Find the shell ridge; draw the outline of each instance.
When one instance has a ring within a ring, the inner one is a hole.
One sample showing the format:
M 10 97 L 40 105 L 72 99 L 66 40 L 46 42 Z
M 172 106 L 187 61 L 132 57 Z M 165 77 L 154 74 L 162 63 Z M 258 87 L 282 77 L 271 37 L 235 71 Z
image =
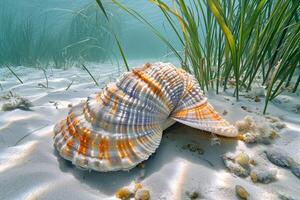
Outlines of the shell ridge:
M 235 134 L 234 130 L 230 124 L 221 118 L 209 103 L 201 90 L 199 85 L 193 76 L 169 63 L 159 63 L 147 64 L 140 68 L 124 74 L 114 83 L 110 83 L 98 93 L 90 95 L 85 102 L 71 108 L 67 117 L 56 125 L 54 129 L 54 146 L 62 157 L 79 167 L 103 171 L 128 170 L 145 160 L 157 149 L 161 141 L 162 135 L 162 131 L 165 127 L 167 120 L 170 125 L 175 121 L 200 129 L 223 135 L 231 135 Z

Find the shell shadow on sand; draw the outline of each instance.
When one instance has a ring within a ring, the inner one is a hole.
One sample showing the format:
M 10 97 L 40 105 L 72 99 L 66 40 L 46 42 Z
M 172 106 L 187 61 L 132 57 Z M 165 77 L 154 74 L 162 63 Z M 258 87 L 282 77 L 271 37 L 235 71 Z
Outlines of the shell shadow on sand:
M 154 154 L 151 155 L 149 159 L 144 162 L 142 167 L 137 166 L 129 171 L 102 172 L 83 170 L 75 167 L 72 163 L 61 158 L 56 150 L 54 150 L 58 161 L 60 170 L 66 173 L 70 173 L 71 174 L 82 183 L 98 191 L 107 195 L 112 195 L 120 188 L 124 186 L 128 186 L 132 181 L 137 180 L 141 181 L 146 179 L 156 172 L 157 172 L 167 164 L 178 158 L 180 158 L 203 167 L 210 168 L 217 171 L 225 168 L 221 158 L 224 153 L 235 150 L 237 142 L 235 139 L 220 138 L 220 145 L 212 145 L 211 142 L 212 138 L 211 134 L 200 131 L 178 123 L 176 123 L 165 131 L 160 145 Z M 195 151 L 185 148 L 189 144 L 197 145 L 198 149 Z

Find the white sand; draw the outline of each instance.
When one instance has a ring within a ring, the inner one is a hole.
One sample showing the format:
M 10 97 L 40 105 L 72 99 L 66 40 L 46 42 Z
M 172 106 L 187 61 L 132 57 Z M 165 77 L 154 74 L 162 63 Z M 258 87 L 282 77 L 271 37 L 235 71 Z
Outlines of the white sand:
M 185 193 L 199 192 L 202 199 L 237 199 L 234 188 L 236 184 L 242 185 L 251 195 L 250 199 L 279 199 L 278 193 L 300 200 L 300 180 L 287 169 L 280 168 L 270 163 L 262 151 L 273 146 L 284 149 L 296 160 L 300 161 L 300 115 L 293 111 L 296 105 L 300 103 L 300 94 L 291 95 L 284 95 L 287 102 L 270 103 L 268 111 L 271 115 L 278 117 L 286 123 L 287 128 L 282 131 L 272 145 L 253 144 L 249 146 L 243 142 L 230 139 L 221 138 L 221 145 L 211 146 L 211 136 L 200 131 L 180 124 L 176 124 L 166 130 L 161 144 L 155 155 L 145 162 L 145 169 L 136 168 L 128 172 L 99 173 L 79 170 L 58 156 L 53 147 L 52 130 L 55 123 L 66 116 L 69 109 L 68 104 L 75 104 L 83 100 L 90 94 L 99 91 L 86 72 L 80 69 L 73 68 L 66 70 L 48 70 L 49 88 L 38 87 L 38 83 L 46 84 L 42 71 L 33 69 L 19 67 L 16 71 L 25 83 L 22 85 L 4 69 L 0 69 L 1 77 L 0 82 L 3 88 L 0 92 L 2 96 L 11 90 L 18 94 L 31 100 L 34 106 L 31 111 L 14 110 L 10 111 L 0 111 L 0 199 L 115 199 L 114 194 L 120 187 L 127 186 L 133 181 L 139 178 L 144 188 L 149 189 L 153 200 L 173 200 L 188 199 Z M 278 170 L 278 180 L 269 184 L 253 184 L 249 178 L 240 178 L 229 173 L 225 168 L 221 158 L 224 153 L 245 151 L 261 165 Z M 246 114 L 260 118 L 264 101 L 258 102 L 242 97 L 238 103 L 228 94 L 214 95 L 212 92 L 209 96 L 209 100 L 221 114 L 225 110 L 229 113 L 223 116 L 231 122 L 242 119 Z M 90 67 L 90 70 L 102 84 L 114 79 L 118 76 L 106 74 L 113 69 L 108 65 Z M 188 143 L 197 144 L 204 150 L 203 156 L 181 148 Z M 246 106 L 250 113 L 242 109 L 241 106 Z M 66 91 L 67 86 L 73 81 L 71 87 Z M 118 70 L 114 67 L 114 72 L 118 75 Z

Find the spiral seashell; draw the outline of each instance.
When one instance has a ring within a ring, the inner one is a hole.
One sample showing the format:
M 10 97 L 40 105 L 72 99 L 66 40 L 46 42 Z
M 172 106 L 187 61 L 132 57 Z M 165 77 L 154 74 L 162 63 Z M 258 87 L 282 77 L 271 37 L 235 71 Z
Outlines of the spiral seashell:
M 172 124 L 176 121 L 195 128 L 225 136 L 232 137 L 237 136 L 237 129 L 221 118 L 219 115 L 207 101 L 194 77 L 183 70 L 179 69 L 168 63 L 156 63 L 154 64 L 146 64 L 142 68 L 138 68 L 124 74 L 114 83 L 110 83 L 98 93 L 88 97 L 87 101 L 71 108 L 67 118 L 58 123 L 54 129 L 54 145 L 62 157 L 70 161 L 78 167 L 100 171 L 128 170 L 145 160 L 153 153 L 159 145 L 162 137 L 162 131 Z

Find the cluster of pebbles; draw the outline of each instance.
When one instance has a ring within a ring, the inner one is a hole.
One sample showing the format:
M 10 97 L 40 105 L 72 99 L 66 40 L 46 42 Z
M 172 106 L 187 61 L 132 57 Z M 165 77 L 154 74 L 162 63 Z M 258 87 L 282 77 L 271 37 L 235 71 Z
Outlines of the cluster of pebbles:
M 223 155 L 223 161 L 227 169 L 232 173 L 237 176 L 245 178 L 249 177 L 253 183 L 260 183 L 267 184 L 273 182 L 277 180 L 277 169 L 261 165 L 251 158 L 247 153 L 243 152 L 231 153 L 230 152 Z M 277 137 L 279 132 L 286 126 L 279 118 L 268 115 L 263 118 L 259 119 L 255 119 L 251 116 L 247 116 L 242 120 L 236 122 L 236 127 L 238 128 L 240 135 L 239 137 L 246 143 L 253 143 L 270 144 Z M 272 147 L 268 147 L 264 152 L 267 160 L 273 164 L 280 167 L 285 168 L 291 171 L 296 177 L 300 178 L 300 163 L 296 161 L 284 151 L 284 150 Z M 241 199 L 249 199 L 250 195 L 245 188 L 239 185 L 236 185 L 235 190 L 237 196 Z M 292 198 L 285 198 L 286 195 L 279 194 L 280 199 L 294 199 Z
M 277 169 L 271 169 L 264 167 L 257 167 L 257 163 L 252 159 L 251 159 L 249 155 L 244 152 L 241 152 L 236 154 L 228 153 L 223 156 L 223 160 L 225 165 L 231 173 L 241 177 L 246 177 L 250 176 L 252 182 L 257 183 L 262 183 L 266 184 L 271 182 L 276 181 Z M 264 151 L 268 160 L 275 165 L 281 167 L 288 169 L 297 177 L 300 178 L 300 164 L 285 152 L 281 149 L 271 148 Z M 250 195 L 244 187 L 236 184 L 235 190 L 237 196 L 241 199 L 249 199 Z M 281 199 L 289 200 L 293 200 L 293 197 L 288 197 L 284 194 L 279 193 L 278 196 Z
M 266 184 L 272 182 L 276 180 L 277 170 L 273 169 L 269 169 L 264 167 L 258 166 L 257 165 L 256 161 L 250 158 L 250 157 L 247 153 L 243 152 L 240 152 L 236 154 L 230 153 L 226 153 L 223 157 L 223 161 L 227 169 L 232 173 L 240 177 L 246 177 L 250 176 L 252 181 L 255 183 L 259 182 L 260 183 L 264 183 Z
M 267 184 L 276 181 L 277 171 L 276 169 L 271 169 L 266 167 L 258 166 L 258 164 L 255 160 L 251 159 L 249 155 L 247 153 L 243 152 L 239 152 L 235 154 L 233 153 L 226 153 L 223 157 L 223 161 L 227 169 L 232 173 L 237 176 L 245 178 L 249 177 L 249 175 L 253 183 L 258 183 Z M 235 187 L 236 195 L 240 198 L 238 199 L 243 199 L 247 200 L 250 199 L 250 195 L 248 191 L 242 186 L 240 185 L 236 185 Z
M 257 143 L 268 144 L 272 143 L 272 140 L 278 136 L 278 132 L 287 126 L 279 119 L 279 118 L 271 116 L 267 116 L 264 118 L 255 119 L 251 116 L 246 116 L 245 118 L 241 120 L 236 122 L 236 127 L 237 127 L 240 134 L 240 139 L 247 143 Z
M 132 199 L 139 200 L 150 200 L 150 194 L 149 190 L 143 189 L 142 184 L 140 183 L 133 183 L 129 185 L 130 186 L 120 188 L 115 194 L 116 198 L 123 200 L 128 200 Z

